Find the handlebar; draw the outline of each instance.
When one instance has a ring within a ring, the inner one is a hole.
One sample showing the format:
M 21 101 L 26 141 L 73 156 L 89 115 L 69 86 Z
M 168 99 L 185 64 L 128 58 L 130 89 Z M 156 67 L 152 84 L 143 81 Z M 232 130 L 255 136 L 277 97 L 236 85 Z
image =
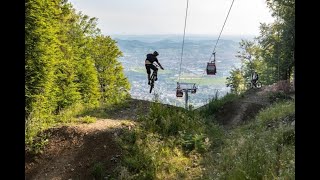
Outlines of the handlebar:
M 155 67 L 159 67 L 163 70 L 164 70 L 163 66 L 162 68 L 157 64 L 153 63 L 153 64 Z

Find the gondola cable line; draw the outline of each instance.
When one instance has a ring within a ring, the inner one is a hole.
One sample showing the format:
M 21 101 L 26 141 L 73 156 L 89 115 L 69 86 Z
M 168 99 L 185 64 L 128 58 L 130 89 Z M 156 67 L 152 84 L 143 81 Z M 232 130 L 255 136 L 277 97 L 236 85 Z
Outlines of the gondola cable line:
M 189 0 L 187 0 L 186 12 L 185 16 L 184 31 L 182 44 L 180 62 L 179 73 L 176 91 L 176 97 L 182 97 L 183 95 L 183 91 L 186 92 L 186 97 L 189 90 L 192 93 L 196 93 L 196 91 L 198 88 L 203 78 L 200 78 L 199 81 L 198 86 L 196 86 L 196 83 L 183 83 L 180 82 L 181 74 L 182 61 L 183 57 L 185 40 L 185 36 L 187 20 L 188 10 L 189 4 Z M 233 0 L 230 7 L 227 15 L 215 45 L 212 53 L 207 64 L 207 68 L 206 69 L 207 75 L 215 75 L 216 73 L 216 67 L 215 63 L 216 59 L 216 53 L 215 51 L 220 38 L 227 20 L 228 18 L 234 2 L 234 0 Z M 181 88 L 180 84 L 181 85 L 189 85 L 191 84 L 193 86 L 190 88 Z M 186 109 L 187 107 L 187 96 L 186 98 Z M 213 61 L 211 61 L 212 56 L 214 56 L 214 57 Z

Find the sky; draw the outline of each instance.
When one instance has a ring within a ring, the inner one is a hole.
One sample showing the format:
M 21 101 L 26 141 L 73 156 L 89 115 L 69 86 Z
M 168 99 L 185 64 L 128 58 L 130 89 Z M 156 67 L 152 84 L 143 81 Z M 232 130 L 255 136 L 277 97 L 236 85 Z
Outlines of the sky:
M 163 34 L 183 34 L 184 28 L 187 0 L 68 0 L 77 11 L 81 11 L 88 16 L 98 18 L 98 28 L 106 35 L 140 35 Z M 219 35 L 231 4 L 233 0 L 189 0 L 187 20 L 186 30 L 186 34 L 203 35 Z M 260 23 L 270 23 L 273 21 L 270 10 L 266 6 L 265 0 L 235 0 L 225 26 L 221 35 L 249 35 L 258 36 Z

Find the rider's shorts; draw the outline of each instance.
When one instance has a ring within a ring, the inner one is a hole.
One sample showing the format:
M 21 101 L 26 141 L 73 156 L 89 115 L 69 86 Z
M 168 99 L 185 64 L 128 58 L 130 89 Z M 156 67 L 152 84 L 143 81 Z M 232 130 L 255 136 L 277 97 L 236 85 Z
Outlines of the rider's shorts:
M 151 74 L 150 68 L 151 69 L 154 71 L 157 71 L 159 69 L 152 64 L 145 64 L 146 70 L 147 70 L 147 74 Z

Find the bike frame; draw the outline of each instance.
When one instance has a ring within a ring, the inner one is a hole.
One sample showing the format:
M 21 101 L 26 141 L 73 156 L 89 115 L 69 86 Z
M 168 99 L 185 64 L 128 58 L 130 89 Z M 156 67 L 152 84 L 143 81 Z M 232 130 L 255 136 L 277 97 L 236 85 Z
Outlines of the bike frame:
M 153 71 L 151 75 L 150 80 L 151 81 L 150 84 L 150 91 L 149 91 L 151 94 L 153 87 L 154 89 L 155 78 L 156 74 L 154 70 L 151 71 Z M 154 66 L 159 67 L 158 65 L 154 64 L 153 63 Z

